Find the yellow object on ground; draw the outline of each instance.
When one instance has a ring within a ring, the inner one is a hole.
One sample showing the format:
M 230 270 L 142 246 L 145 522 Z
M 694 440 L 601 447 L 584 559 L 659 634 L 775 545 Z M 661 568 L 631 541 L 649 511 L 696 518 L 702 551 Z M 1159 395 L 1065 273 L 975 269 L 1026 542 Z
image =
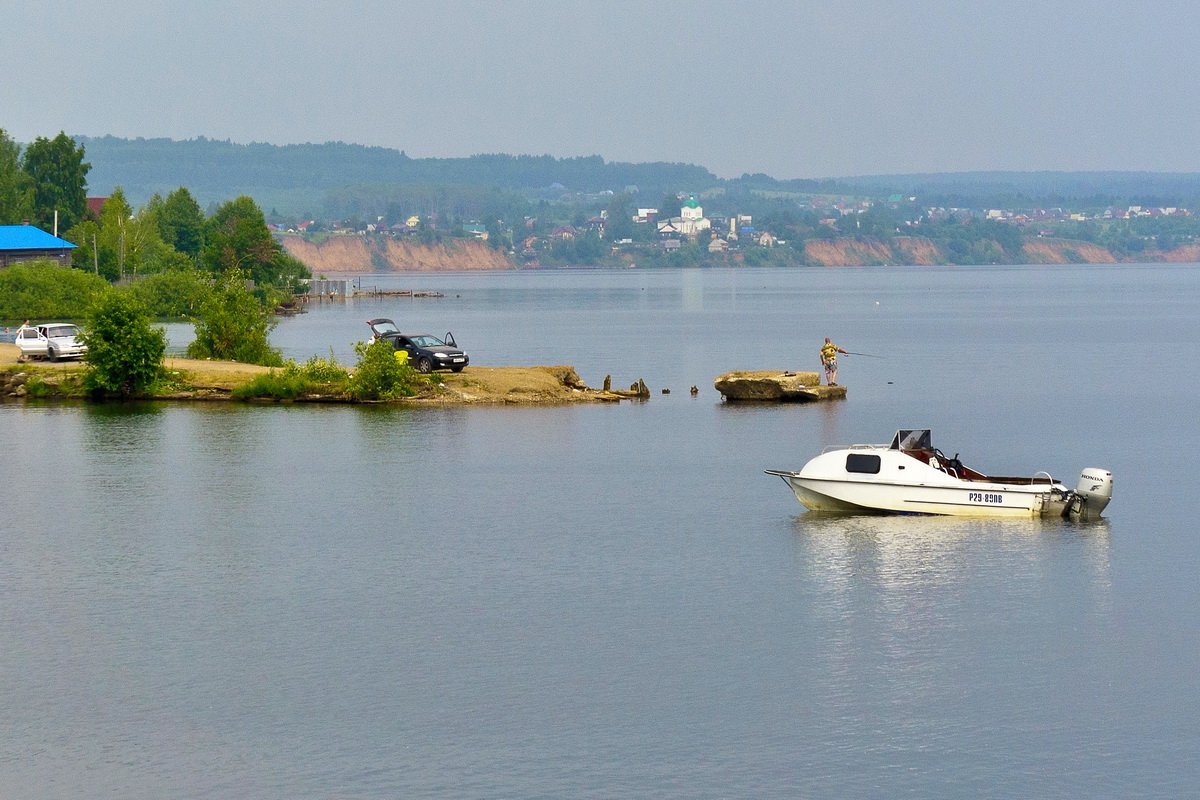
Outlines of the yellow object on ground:
M 405 350 L 396 350 L 395 356 L 398 362 L 403 365 L 407 365 L 409 361 L 409 353 Z

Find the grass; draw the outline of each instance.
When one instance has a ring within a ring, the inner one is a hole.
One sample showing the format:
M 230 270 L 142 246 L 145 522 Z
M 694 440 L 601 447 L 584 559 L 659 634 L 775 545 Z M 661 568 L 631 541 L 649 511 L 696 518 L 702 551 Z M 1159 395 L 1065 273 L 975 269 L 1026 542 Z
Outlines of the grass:
M 331 395 L 345 395 L 348 376 L 347 370 L 339 365 L 331 355 L 329 359 L 313 357 L 302 365 L 289 359 L 282 369 L 259 375 L 233 389 L 230 395 L 235 399 L 244 400 L 265 398 L 282 399 L 293 399 L 312 394 Z

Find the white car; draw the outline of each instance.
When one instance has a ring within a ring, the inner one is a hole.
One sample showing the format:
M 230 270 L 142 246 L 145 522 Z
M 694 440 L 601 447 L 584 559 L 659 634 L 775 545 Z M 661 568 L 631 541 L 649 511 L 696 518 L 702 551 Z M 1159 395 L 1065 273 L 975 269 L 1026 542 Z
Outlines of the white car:
M 87 351 L 87 347 L 79 339 L 79 330 L 75 325 L 68 323 L 46 323 L 34 326 L 23 326 L 17 331 L 15 342 L 20 351 L 18 361 L 25 361 L 36 358 L 47 358 L 53 362 L 61 358 L 81 358 Z

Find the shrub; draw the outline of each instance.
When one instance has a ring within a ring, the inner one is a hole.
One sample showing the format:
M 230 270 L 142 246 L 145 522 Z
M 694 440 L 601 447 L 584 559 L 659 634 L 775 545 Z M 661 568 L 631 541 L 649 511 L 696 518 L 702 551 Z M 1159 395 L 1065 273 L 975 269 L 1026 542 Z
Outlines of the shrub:
M 254 398 L 270 397 L 282 399 L 294 399 L 308 392 L 313 384 L 302 375 L 296 372 L 271 370 L 268 374 L 259 375 L 249 381 L 234 388 L 230 395 L 235 399 L 244 400 Z
M 128 292 L 111 289 L 101 295 L 89 313 L 83 338 L 88 348 L 85 358 L 88 368 L 85 378 L 85 387 L 93 394 L 117 394 L 127 397 L 148 392 L 162 377 L 166 339 L 162 329 L 152 327 L 143 305 Z
M 276 323 L 269 308 L 247 288 L 245 274 L 233 268 L 220 279 L 212 292 L 201 305 L 199 314 L 195 321 L 196 339 L 188 347 L 187 353 L 190 358 L 211 358 L 277 367 L 284 365 L 280 351 L 270 346 L 269 333 Z
M 83 319 L 95 298 L 108 288 L 108 283 L 97 275 L 56 264 L 50 261 L 39 260 L 15 264 L 0 271 L 0 319 L 41 319 L 56 318 Z
M 325 359 L 313 356 L 303 366 L 289 359 L 281 371 L 273 370 L 267 374 L 258 376 L 234 389 L 231 394 L 234 399 L 246 399 L 268 397 L 283 399 L 292 399 L 320 390 L 340 389 L 348 379 L 347 371 L 336 363 L 335 358 Z
M 128 290 L 143 303 L 152 317 L 189 317 L 197 314 L 206 300 L 212 295 L 213 289 L 208 275 L 197 270 L 173 270 L 144 277 L 131 285 Z
M 347 385 L 348 393 L 357 400 L 388 400 L 416 394 L 419 389 L 428 385 L 429 380 L 407 364 L 403 364 L 396 357 L 396 351 L 390 343 L 383 341 L 376 341 L 371 343 L 359 342 L 355 345 L 355 351 L 359 357 L 359 362 Z

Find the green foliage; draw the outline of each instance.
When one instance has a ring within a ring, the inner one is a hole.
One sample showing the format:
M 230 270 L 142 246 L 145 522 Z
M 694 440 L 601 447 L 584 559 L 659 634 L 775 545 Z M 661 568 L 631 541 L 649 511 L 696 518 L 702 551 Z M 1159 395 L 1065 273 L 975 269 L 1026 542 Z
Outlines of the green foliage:
M 251 198 L 242 196 L 222 205 L 208 221 L 205 230 L 205 244 L 201 252 L 201 260 L 205 267 L 215 273 L 236 269 L 244 272 L 257 283 L 276 287 L 286 290 L 294 290 L 311 275 L 307 267 L 284 251 L 271 235 L 262 212 Z
M 34 223 L 46 231 L 54 231 L 55 211 L 58 211 L 58 230 L 68 230 L 86 217 L 86 176 L 92 165 L 84 161 L 84 146 L 77 146 L 73 139 L 61 132 L 53 140 L 39 137 L 24 150 L 23 168 L 32 186 L 32 207 Z
M 204 303 L 213 293 L 212 281 L 207 274 L 193 269 L 166 271 L 141 278 L 129 286 L 130 293 L 143 303 L 151 316 L 160 318 L 167 317 L 179 318 L 197 316 Z
M 122 190 L 118 185 L 103 206 L 98 223 L 88 219 L 74 226 L 65 234 L 65 238 L 78 246 L 72 253 L 75 268 L 96 272 L 110 281 L 117 281 L 128 277 L 191 266 L 190 262 L 162 240 L 156 220 L 157 209 L 153 201 L 135 215 Z
M 203 245 L 203 238 L 206 220 L 198 203 L 187 188 L 180 187 L 168 195 L 159 210 L 156 219 L 162 239 L 178 251 L 194 259 L 198 258 Z
M 348 371 L 338 363 L 332 352 L 332 347 L 328 360 L 314 355 L 302 365 L 296 367 L 301 373 L 311 380 L 318 383 L 334 383 L 344 381 L 348 378 Z M 292 360 L 291 364 L 296 364 Z
M 198 316 L 194 320 L 197 338 L 188 346 L 187 355 L 192 358 L 210 358 L 271 366 L 282 366 L 283 362 L 280 352 L 269 344 L 269 333 L 276 323 L 270 309 L 247 288 L 245 273 L 232 268 L 220 278 L 212 291 L 201 304 Z
M 551 260 L 565 265 L 574 266 L 584 265 L 591 266 L 599 265 L 604 257 L 610 252 L 610 247 L 593 232 L 584 231 L 569 239 L 560 239 L 553 242 L 550 249 Z
M 27 319 L 82 319 L 97 296 L 109 287 L 103 279 L 92 274 L 62 266 L 50 261 L 39 260 L 20 263 L 0 270 L 0 319 L 16 320 Z
M 619 241 L 625 239 L 633 239 L 634 225 L 632 221 L 633 212 L 632 205 L 633 199 L 631 195 L 627 193 L 615 194 L 607 206 L 607 217 L 605 225 L 605 238 L 610 241 Z
M 257 281 L 263 280 L 269 272 L 276 250 L 275 243 L 267 229 L 264 216 L 252 199 L 246 196 L 240 196 L 235 199 L 224 203 L 206 223 L 207 243 L 201 253 L 203 265 L 212 273 L 220 273 L 233 269 L 241 270 Z
M 147 393 L 162 377 L 166 338 L 162 329 L 152 327 L 144 306 L 129 292 L 111 289 L 101 294 L 88 315 L 84 340 L 88 347 L 85 359 L 88 366 L 84 384 L 90 392 L 97 394 L 116 394 L 126 397 Z
M 412 367 L 400 362 L 392 345 L 386 341 L 358 342 L 354 349 L 360 359 L 347 385 L 348 393 L 357 400 L 389 400 L 404 396 L 412 396 L 421 388 L 429 384 L 429 379 L 419 373 Z
M 675 192 L 668 192 L 661 200 L 658 207 L 658 219 L 663 220 L 681 216 L 682 202 Z
M 0 128 L 0 225 L 12 225 L 19 224 L 31 215 L 33 194 L 27 175 L 21 168 L 20 155 L 20 146 L 8 136 L 7 132 Z
M 332 358 L 324 359 L 315 356 L 302 365 L 290 359 L 285 363 L 282 370 L 273 370 L 267 374 L 257 376 L 250 381 L 235 388 L 230 395 L 236 399 L 268 398 L 291 399 L 318 392 L 325 393 L 343 390 L 348 377 L 347 371 Z
M 24 385 L 28 396 L 34 398 L 46 398 L 56 396 L 59 392 L 59 386 L 52 383 L 48 383 L 42 376 L 36 374 L 29 377 Z

